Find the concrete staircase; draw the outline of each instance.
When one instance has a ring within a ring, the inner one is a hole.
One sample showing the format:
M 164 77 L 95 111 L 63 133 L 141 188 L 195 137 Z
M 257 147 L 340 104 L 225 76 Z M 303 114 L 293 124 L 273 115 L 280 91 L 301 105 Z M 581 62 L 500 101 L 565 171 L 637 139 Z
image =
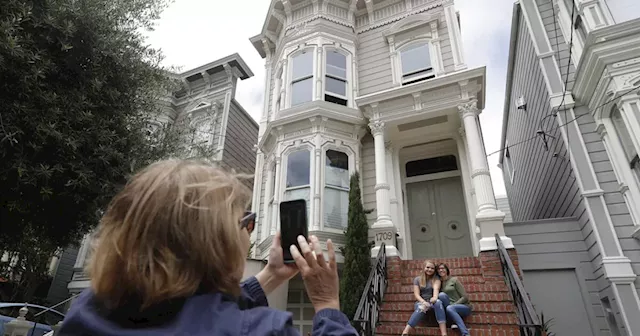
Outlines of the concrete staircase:
M 473 310 L 472 314 L 464 320 L 472 336 L 485 336 L 489 335 L 504 336 L 520 335 L 515 306 L 512 301 L 508 287 L 505 282 L 497 252 L 484 252 L 478 257 L 472 257 L 437 259 L 432 259 L 436 264 L 443 262 L 447 264 L 451 270 L 452 276 L 456 276 L 464 286 L 470 297 Z M 402 260 L 398 258 L 387 258 L 388 284 L 384 297 L 379 318 L 380 325 L 376 329 L 376 335 L 401 335 L 407 321 L 412 313 L 415 300 L 413 295 L 412 280 L 423 270 L 424 260 Z M 430 313 L 427 320 L 418 326 L 413 334 L 422 335 L 440 335 L 434 314 Z M 509 253 L 516 269 L 519 269 L 515 250 L 510 250 Z M 448 335 L 460 335 L 457 330 L 448 329 Z

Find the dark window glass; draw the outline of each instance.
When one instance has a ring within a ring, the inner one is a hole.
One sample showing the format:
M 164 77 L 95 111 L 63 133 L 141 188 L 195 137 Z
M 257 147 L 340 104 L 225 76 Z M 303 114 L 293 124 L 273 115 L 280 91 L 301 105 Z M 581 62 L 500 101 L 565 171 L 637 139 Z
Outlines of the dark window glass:
M 417 176 L 437 173 L 449 171 L 453 171 L 458 169 L 456 157 L 452 155 L 447 155 L 449 156 L 444 156 L 426 159 L 411 161 L 406 164 L 406 171 L 407 177 L 412 177 Z

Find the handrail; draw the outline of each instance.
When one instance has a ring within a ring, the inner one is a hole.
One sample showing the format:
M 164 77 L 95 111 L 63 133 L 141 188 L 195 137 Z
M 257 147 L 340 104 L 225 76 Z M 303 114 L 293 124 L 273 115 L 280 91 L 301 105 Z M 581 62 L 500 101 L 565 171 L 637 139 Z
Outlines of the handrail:
M 385 243 L 381 243 L 379 251 L 363 292 L 353 319 L 361 336 L 373 336 L 378 323 L 380 308 L 388 282 L 387 275 Z
M 505 277 L 505 281 L 509 287 L 518 316 L 520 333 L 523 336 L 541 336 L 543 329 L 537 314 L 512 261 L 498 234 L 495 237 L 497 245 L 503 273 Z

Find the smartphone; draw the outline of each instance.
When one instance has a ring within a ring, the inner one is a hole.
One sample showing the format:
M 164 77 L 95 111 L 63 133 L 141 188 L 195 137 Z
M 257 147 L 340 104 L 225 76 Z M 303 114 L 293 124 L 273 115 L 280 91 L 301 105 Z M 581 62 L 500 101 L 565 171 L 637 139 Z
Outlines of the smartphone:
M 306 201 L 303 199 L 280 202 L 280 220 L 281 244 L 283 251 L 284 263 L 293 263 L 295 262 L 290 252 L 290 246 L 295 245 L 300 251 L 300 247 L 297 241 L 297 237 L 301 235 L 307 238 L 308 236 L 308 226 Z

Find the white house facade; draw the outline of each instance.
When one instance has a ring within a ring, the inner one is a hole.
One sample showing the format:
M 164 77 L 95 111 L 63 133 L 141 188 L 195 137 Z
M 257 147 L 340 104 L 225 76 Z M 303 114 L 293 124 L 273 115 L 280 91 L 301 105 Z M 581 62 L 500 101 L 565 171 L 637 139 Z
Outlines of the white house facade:
M 360 174 L 365 208 L 375 210 L 369 215 L 371 240 L 378 246 L 385 242 L 388 256 L 399 256 L 405 259 L 477 256 L 479 251 L 496 249 L 495 234 L 499 234 L 507 246 L 513 247 L 503 228 L 504 213 L 497 209 L 478 118 L 485 104 L 485 67 L 469 69 L 464 62 L 458 17 L 453 1 L 413 0 L 400 1 L 362 0 L 273 0 L 271 4 L 261 34 L 250 39 L 266 63 L 266 91 L 259 133 L 253 208 L 258 214 L 255 257 L 265 258 L 278 225 L 279 202 L 301 198 L 307 201 L 310 234 L 342 244 L 347 223 L 349 176 L 358 170 Z

